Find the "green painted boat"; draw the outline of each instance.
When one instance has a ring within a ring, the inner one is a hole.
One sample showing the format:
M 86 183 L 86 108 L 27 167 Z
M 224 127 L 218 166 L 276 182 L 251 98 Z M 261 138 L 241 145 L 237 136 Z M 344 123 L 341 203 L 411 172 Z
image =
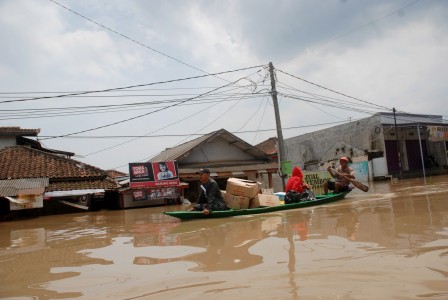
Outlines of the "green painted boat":
M 223 211 L 212 211 L 209 215 L 205 215 L 200 211 L 170 211 L 164 212 L 164 214 L 183 220 L 197 219 L 214 218 L 221 218 L 245 215 L 259 214 L 264 213 L 287 210 L 319 205 L 323 204 L 337 201 L 345 198 L 345 196 L 350 192 L 344 192 L 344 193 L 321 195 L 316 195 L 316 200 L 307 201 L 296 203 L 288 204 L 284 204 L 276 206 L 265 206 L 254 208 L 243 209 L 237 210 L 232 209 Z

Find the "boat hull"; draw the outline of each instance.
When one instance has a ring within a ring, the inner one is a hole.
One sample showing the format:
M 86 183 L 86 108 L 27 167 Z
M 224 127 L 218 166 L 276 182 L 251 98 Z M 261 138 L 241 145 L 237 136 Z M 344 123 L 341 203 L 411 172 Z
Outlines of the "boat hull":
M 183 220 L 197 219 L 214 218 L 220 218 L 237 216 L 246 215 L 258 214 L 279 211 L 294 209 L 305 207 L 314 206 L 337 201 L 344 199 L 348 192 L 343 193 L 322 195 L 316 195 L 316 200 L 306 201 L 297 203 L 287 204 L 275 206 L 265 206 L 256 208 L 252 208 L 236 210 L 232 209 L 223 211 L 212 211 L 209 215 L 205 215 L 200 211 L 178 211 L 164 212 L 164 214 Z

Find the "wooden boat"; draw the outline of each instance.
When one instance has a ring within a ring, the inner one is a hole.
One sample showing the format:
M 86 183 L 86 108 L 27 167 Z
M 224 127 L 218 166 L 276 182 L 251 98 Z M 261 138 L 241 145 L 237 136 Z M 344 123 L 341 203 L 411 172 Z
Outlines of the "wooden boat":
M 212 211 L 209 215 L 205 215 L 200 211 L 168 211 L 163 213 L 165 214 L 183 220 L 195 219 L 214 218 L 220 218 L 264 213 L 287 210 L 311 206 L 314 206 L 337 201 L 345 198 L 348 192 L 342 192 L 344 193 L 321 195 L 316 195 L 316 200 L 305 201 L 296 203 L 288 204 L 284 204 L 276 206 L 265 206 L 254 208 L 243 209 L 237 210 L 232 209 L 223 211 Z

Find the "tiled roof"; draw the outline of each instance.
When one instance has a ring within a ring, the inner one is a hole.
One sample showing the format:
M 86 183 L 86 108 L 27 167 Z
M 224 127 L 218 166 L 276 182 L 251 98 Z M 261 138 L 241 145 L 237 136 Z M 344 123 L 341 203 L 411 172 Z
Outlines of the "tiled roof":
M 106 174 L 107 173 L 109 177 L 114 178 L 126 176 L 129 174 L 116 170 L 106 170 Z
M 36 136 L 40 133 L 40 129 L 22 129 L 19 127 L 0 127 L 0 136 Z
M 265 153 L 270 155 L 278 153 L 277 152 L 277 147 L 276 149 L 277 139 L 278 141 L 277 137 L 272 137 L 254 146 L 256 147 Z
M 79 162 L 75 160 L 62 157 L 46 152 L 23 146 L 6 147 L 0 151 L 0 179 L 13 179 L 28 178 L 47 177 L 51 179 L 82 179 L 84 180 L 103 179 L 107 177 L 106 172 L 98 168 Z
M 50 182 L 49 186 L 45 190 L 46 192 L 59 191 L 79 190 L 90 189 L 103 189 L 107 190 L 112 189 L 117 189 L 119 186 L 114 180 L 108 178 L 101 180 L 86 180 L 68 181 Z

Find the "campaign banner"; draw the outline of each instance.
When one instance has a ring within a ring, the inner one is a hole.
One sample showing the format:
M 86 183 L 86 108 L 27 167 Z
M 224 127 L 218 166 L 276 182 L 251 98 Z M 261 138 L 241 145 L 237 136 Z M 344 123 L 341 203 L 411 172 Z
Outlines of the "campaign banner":
M 154 162 L 132 163 L 129 164 L 130 187 L 133 188 L 162 187 L 173 186 L 179 185 L 178 165 L 176 161 L 165 161 L 163 162 Z
M 145 190 L 143 189 L 139 189 L 137 190 L 133 190 L 132 193 L 132 197 L 133 201 L 138 201 L 147 200 L 147 195 Z
M 303 171 L 304 177 L 304 182 L 310 185 L 315 194 L 322 194 L 324 193 L 323 186 L 324 182 L 328 181 L 328 180 L 332 179 L 331 175 L 326 171 Z
M 324 192 L 323 187 L 324 182 L 328 181 L 333 179 L 329 172 L 325 170 L 326 171 L 303 171 L 304 177 L 304 182 L 310 185 L 316 194 L 320 194 Z M 355 173 L 355 177 L 357 181 L 368 182 L 369 173 L 368 172 L 368 161 L 364 161 L 350 164 L 348 165 L 352 167 Z

